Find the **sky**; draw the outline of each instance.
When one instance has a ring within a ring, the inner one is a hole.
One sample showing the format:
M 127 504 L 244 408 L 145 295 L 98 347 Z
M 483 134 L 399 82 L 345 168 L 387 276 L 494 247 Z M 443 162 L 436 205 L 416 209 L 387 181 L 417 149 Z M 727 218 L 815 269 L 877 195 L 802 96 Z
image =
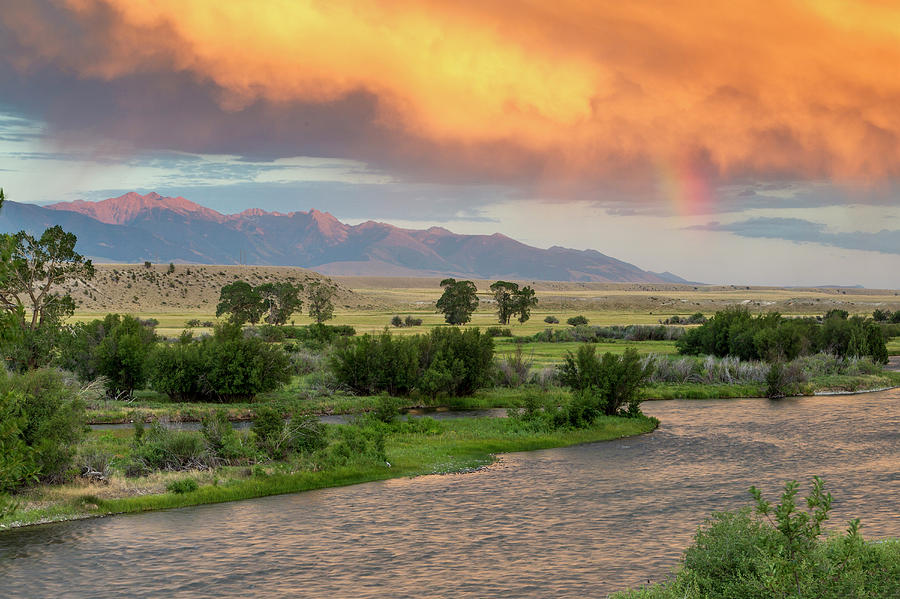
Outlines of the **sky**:
M 352 224 L 370 219 L 413 228 L 441 225 L 459 233 L 502 233 L 533 245 L 591 248 L 653 271 L 670 271 L 695 282 L 765 285 L 858 285 L 900 289 L 900 5 L 882 0 L 700 3 L 692 0 L 574 1 L 361 0 L 356 2 L 285 0 L 154 0 L 0 0 L 0 183 L 11 200 L 35 203 L 103 199 L 131 191 L 178 195 L 226 213 L 253 207 L 282 211 L 318 208 Z

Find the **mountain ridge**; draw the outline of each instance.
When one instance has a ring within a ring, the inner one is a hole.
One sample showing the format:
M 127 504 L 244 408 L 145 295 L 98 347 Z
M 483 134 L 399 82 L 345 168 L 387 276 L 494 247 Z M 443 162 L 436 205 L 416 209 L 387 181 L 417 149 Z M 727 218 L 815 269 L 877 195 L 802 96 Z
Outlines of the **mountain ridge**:
M 372 220 L 355 225 L 345 224 L 329 213 L 314 209 L 284 213 L 251 208 L 235 214 L 224 214 L 181 197 L 166 197 L 154 192 L 143 195 L 133 192 L 97 202 L 79 200 L 40 206 L 7 201 L 0 215 L 0 229 L 11 231 L 23 229 L 38 233 L 56 223 L 79 236 L 78 251 L 101 262 L 173 262 L 207 264 L 244 264 L 298 266 L 336 275 L 404 274 L 408 276 L 444 276 L 573 281 L 669 283 L 687 281 L 669 273 L 654 273 L 593 250 L 577 250 L 556 246 L 540 250 L 498 232 L 491 235 L 461 235 L 440 227 L 408 229 Z

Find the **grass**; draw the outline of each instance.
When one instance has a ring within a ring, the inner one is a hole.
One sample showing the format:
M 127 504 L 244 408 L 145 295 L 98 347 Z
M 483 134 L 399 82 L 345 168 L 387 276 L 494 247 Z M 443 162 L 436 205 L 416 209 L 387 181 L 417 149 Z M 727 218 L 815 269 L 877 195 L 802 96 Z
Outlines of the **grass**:
M 532 361 L 532 366 L 536 368 L 553 366 L 562 362 L 567 352 L 575 353 L 582 342 L 562 342 L 558 343 L 542 342 L 521 343 L 522 352 L 525 359 Z M 673 355 L 677 353 L 674 341 L 630 341 L 618 339 L 612 339 L 594 344 L 598 353 L 605 353 L 622 354 L 627 348 L 634 348 L 641 354 L 660 354 Z M 499 358 L 515 353 L 516 349 L 520 344 L 513 338 L 495 338 L 495 356 Z
M 494 462 L 498 453 L 536 450 L 609 440 L 651 432 L 659 423 L 655 419 L 603 417 L 590 429 L 532 432 L 508 419 L 460 419 L 442 422 L 440 434 L 400 432 L 388 436 L 386 450 L 390 465 L 363 463 L 316 471 L 297 471 L 291 463 L 275 463 L 253 468 L 223 467 L 212 471 L 184 473 L 157 473 L 137 480 L 114 475 L 107 486 L 94 486 L 86 483 L 57 486 L 42 486 L 32 489 L 22 497 L 27 505 L 13 516 L 0 521 L 0 529 L 44 522 L 215 503 L 400 477 L 468 471 Z M 131 430 L 92 432 L 89 440 L 115 453 L 125 452 L 132 434 Z M 198 490 L 185 493 L 164 492 L 172 483 L 188 477 L 200 483 Z
M 886 344 L 889 355 L 900 355 L 900 337 L 893 337 L 888 340 Z

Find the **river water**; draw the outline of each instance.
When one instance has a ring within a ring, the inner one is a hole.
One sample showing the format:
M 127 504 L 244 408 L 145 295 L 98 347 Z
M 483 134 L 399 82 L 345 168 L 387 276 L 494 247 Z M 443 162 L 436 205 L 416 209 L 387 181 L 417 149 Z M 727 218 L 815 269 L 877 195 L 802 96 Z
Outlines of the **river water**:
M 42 526 L 0 533 L 0 597 L 604 597 L 608 592 L 666 576 L 701 521 L 711 511 L 748 505 L 747 487 L 756 483 L 773 501 L 784 480 L 823 475 L 836 498 L 831 525 L 840 529 L 849 518 L 861 515 L 866 537 L 900 536 L 900 390 L 859 395 L 794 399 L 646 402 L 643 410 L 663 422 L 653 434 L 618 441 L 504 456 L 499 464 L 475 473 L 393 480 L 240 502 Z

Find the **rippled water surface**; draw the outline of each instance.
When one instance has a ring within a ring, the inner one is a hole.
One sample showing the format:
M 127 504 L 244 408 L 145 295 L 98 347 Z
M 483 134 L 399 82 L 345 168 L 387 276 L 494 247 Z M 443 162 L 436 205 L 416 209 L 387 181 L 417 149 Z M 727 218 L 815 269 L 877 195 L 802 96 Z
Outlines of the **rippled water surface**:
M 749 485 L 760 486 L 773 498 L 784 479 L 824 475 L 836 499 L 832 525 L 842 527 L 845 520 L 860 514 L 868 537 L 900 536 L 900 391 L 864 395 L 786 400 L 677 401 L 644 403 L 644 412 L 661 418 L 662 426 L 652 434 L 618 441 L 504 456 L 499 464 L 478 473 L 394 480 L 241 502 L 44 526 L 0 534 L 0 597 L 603 597 L 608 592 L 666 576 L 706 513 L 747 504 Z

